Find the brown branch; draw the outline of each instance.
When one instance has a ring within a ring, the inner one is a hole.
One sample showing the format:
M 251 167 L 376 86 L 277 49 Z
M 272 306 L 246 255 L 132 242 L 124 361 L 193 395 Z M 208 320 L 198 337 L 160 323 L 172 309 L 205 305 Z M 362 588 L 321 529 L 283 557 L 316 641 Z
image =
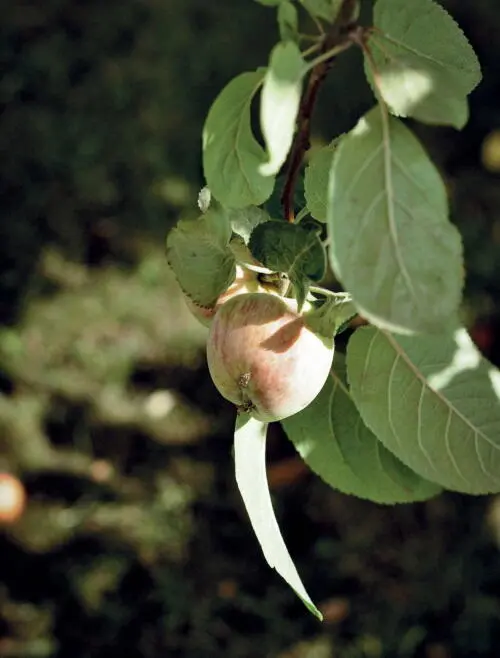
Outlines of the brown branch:
M 327 74 L 332 62 L 330 59 L 314 67 L 309 78 L 308 85 L 302 99 L 299 111 L 298 120 L 298 130 L 294 139 L 286 176 L 286 179 L 281 198 L 285 219 L 290 222 L 294 222 L 294 206 L 293 201 L 295 186 L 305 153 L 310 149 L 310 123 L 313 110 L 320 87 Z
M 283 207 L 284 217 L 288 222 L 294 222 L 294 206 L 293 199 L 297 178 L 301 168 L 304 157 L 310 146 L 310 133 L 311 119 L 320 88 L 333 64 L 335 57 L 320 62 L 312 69 L 305 92 L 302 97 L 297 120 L 298 129 L 293 142 L 286 175 L 285 183 L 281 198 L 281 203 Z M 347 0 L 337 20 L 332 26 L 330 32 L 326 34 L 319 54 L 323 54 L 345 42 L 350 42 L 349 33 L 355 26 L 351 21 L 353 0 Z

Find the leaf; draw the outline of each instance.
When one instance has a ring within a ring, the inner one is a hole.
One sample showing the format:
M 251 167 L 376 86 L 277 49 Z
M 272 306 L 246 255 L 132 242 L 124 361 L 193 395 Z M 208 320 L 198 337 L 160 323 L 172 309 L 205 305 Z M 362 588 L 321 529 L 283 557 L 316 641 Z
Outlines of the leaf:
M 305 71 L 305 64 L 297 44 L 291 40 L 277 44 L 271 53 L 269 65 L 264 81 L 261 98 L 261 110 L 260 115 L 262 131 L 268 154 L 268 161 L 260 166 L 260 173 L 266 176 L 274 175 L 279 171 L 286 158 L 293 140 L 296 121 L 300 103 L 302 84 L 302 78 Z
M 211 208 L 196 220 L 181 220 L 170 232 L 167 237 L 167 259 L 183 292 L 198 304 L 209 307 L 213 305 L 219 296 L 235 278 L 236 273 L 234 257 L 229 247 L 231 228 L 224 210 Z
M 279 4 L 278 9 L 277 16 L 281 40 L 284 41 L 291 40 L 296 41 L 298 37 L 298 13 L 296 7 L 288 0 L 284 0 Z
M 235 432 L 235 463 L 237 483 L 253 528 L 269 566 L 278 572 L 302 600 L 308 609 L 321 620 L 322 616 L 308 595 L 287 549 L 274 514 L 267 479 L 265 457 L 267 424 L 252 418 L 245 414 L 237 416 Z
M 268 213 L 264 210 L 255 206 L 250 206 L 245 208 L 228 210 L 228 217 L 233 231 L 241 237 L 242 237 L 246 244 L 248 244 L 252 231 L 260 224 L 269 221 L 271 219 Z
M 274 218 L 283 217 L 282 198 L 287 176 L 282 174 L 276 178 L 276 183 L 272 194 L 269 199 L 265 202 L 264 207 L 267 212 Z M 304 207 L 305 203 L 304 192 L 304 181 L 302 175 L 296 182 L 296 184 L 293 195 L 293 204 L 294 212 L 297 212 Z
M 356 308 L 352 302 L 351 296 L 347 293 L 330 293 L 324 300 L 322 305 L 314 311 L 307 313 L 307 324 L 317 333 L 321 335 L 334 336 L 357 314 Z
M 266 160 L 266 154 L 253 136 L 251 128 L 250 108 L 253 97 L 262 83 L 264 76 L 264 70 L 260 69 L 256 71 L 244 73 L 231 80 L 215 100 L 208 114 L 203 131 L 203 167 L 207 184 L 215 198 L 227 207 L 241 208 L 250 205 L 260 205 L 271 195 L 275 180 L 270 176 L 265 176 L 260 173 L 260 167 Z
M 288 436 L 301 456 L 311 469 L 333 488 L 342 492 L 379 503 L 389 504 L 411 502 L 427 499 L 439 493 L 439 488 L 421 478 L 390 453 L 366 426 L 351 398 L 345 382 L 345 362 L 336 354 L 333 373 L 318 396 L 305 410 L 286 419 L 281 422 Z
M 232 238 L 229 245 L 231 251 L 237 263 L 242 266 L 259 274 L 260 276 L 265 275 L 272 275 L 273 271 L 265 267 L 258 261 L 254 258 L 243 238 L 236 234 Z
M 349 341 L 347 355 L 348 377 L 353 398 L 365 422 L 390 451 L 420 475 L 449 489 L 471 494 L 500 492 L 500 372 L 482 357 L 463 328 L 444 336 L 395 336 L 372 327 L 357 329 Z
M 346 290 L 350 293 L 361 314 L 378 326 L 401 332 L 440 332 L 455 314 L 460 303 L 463 274 L 461 241 L 458 231 L 448 220 L 447 196 L 441 177 L 416 138 L 398 119 L 384 114 L 376 107 L 363 117 L 355 128 L 342 139 L 334 155 L 328 194 L 328 224 L 331 242 L 330 256 L 333 269 Z
M 421 121 L 433 124 L 451 125 L 462 129 L 468 118 L 467 96 L 481 80 L 480 65 L 472 48 L 461 30 L 449 14 L 439 5 L 431 0 L 420 0 L 416 3 L 405 0 L 377 0 L 374 10 L 374 23 L 377 28 L 370 37 L 367 44 L 372 54 L 378 73 L 381 94 L 392 112 L 397 115 L 410 116 Z M 373 77 L 368 60 L 365 56 L 365 68 L 373 87 Z
M 284 0 L 254 0 L 258 3 L 262 5 L 272 7 L 280 5 L 283 1 Z
M 311 15 L 325 20 L 331 23 L 335 21 L 344 1 L 345 0 L 299 0 L 299 1 Z
M 292 224 L 282 221 L 273 221 L 258 225 L 251 235 L 249 246 L 253 256 L 271 270 L 286 273 L 296 289 L 296 296 L 300 308 L 306 296 L 309 281 L 319 281 L 324 277 L 326 269 L 326 258 L 324 248 L 320 241 L 316 232 L 296 224 Z
M 335 140 L 326 146 L 316 150 L 312 155 L 310 160 L 305 170 L 304 180 L 305 196 L 308 209 L 311 215 L 316 219 L 325 223 L 327 215 L 328 187 L 328 183 L 334 152 L 337 145 L 337 140 Z

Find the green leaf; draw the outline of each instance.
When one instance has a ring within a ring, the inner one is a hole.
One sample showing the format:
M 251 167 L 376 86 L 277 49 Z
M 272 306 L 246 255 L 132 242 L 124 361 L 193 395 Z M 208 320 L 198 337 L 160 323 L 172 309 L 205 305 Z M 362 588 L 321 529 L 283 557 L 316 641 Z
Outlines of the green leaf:
M 344 1 L 345 0 L 299 0 L 299 1 L 311 15 L 321 19 L 323 19 L 331 23 L 335 21 Z
M 364 423 L 349 393 L 345 379 L 345 364 L 341 355 L 335 355 L 334 371 L 317 398 L 304 410 L 281 422 L 288 436 L 301 456 L 311 469 L 333 488 L 352 495 L 379 503 L 390 504 L 424 500 L 437 494 L 440 490 L 437 486 L 424 480 L 406 466 L 382 445 Z
M 264 207 L 271 217 L 277 218 L 283 216 L 282 198 L 287 176 L 282 174 L 276 178 L 276 183 L 272 194 L 269 199 L 265 202 Z M 305 205 L 304 190 L 304 181 L 302 175 L 296 182 L 293 197 L 293 207 L 295 212 L 299 212 Z
M 318 237 L 317 233 L 299 225 L 289 223 L 282 221 L 272 221 L 257 226 L 251 236 L 249 245 L 253 256 L 271 270 L 287 274 L 295 289 L 297 300 L 300 308 L 306 296 L 309 281 L 319 281 L 324 277 L 326 269 L 326 260 L 325 251 Z
M 253 528 L 269 566 L 277 571 L 292 588 L 312 613 L 321 620 L 322 616 L 308 595 L 287 549 L 274 514 L 267 478 L 265 461 L 267 424 L 252 418 L 245 414 L 237 416 L 235 432 L 235 466 L 237 483 Z
M 250 206 L 242 209 L 232 209 L 227 211 L 228 217 L 233 231 L 241 237 L 247 245 L 248 243 L 252 232 L 258 225 L 271 220 L 269 214 L 264 210 L 255 206 Z
M 272 7 L 280 5 L 283 1 L 284 0 L 254 0 L 258 3 L 262 5 Z
M 264 81 L 261 98 L 261 109 L 260 116 L 262 130 L 268 153 L 268 161 L 260 166 L 260 173 L 266 176 L 274 175 L 279 171 L 286 158 L 293 140 L 295 125 L 300 104 L 302 84 L 302 78 L 305 71 L 305 64 L 297 44 L 292 41 L 278 43 L 271 53 L 269 65 Z
M 279 4 L 278 9 L 277 16 L 281 40 L 284 41 L 291 40 L 296 41 L 298 37 L 298 13 L 296 8 L 290 0 L 284 0 Z
M 377 0 L 374 10 L 374 22 L 377 29 L 373 32 L 368 41 L 378 73 L 381 94 L 392 112 L 397 115 L 411 117 L 427 123 L 449 125 L 462 128 L 468 120 L 467 96 L 481 80 L 480 65 L 472 48 L 461 30 L 449 14 L 439 5 L 431 0 L 420 0 L 416 3 L 405 0 Z M 373 87 L 374 83 L 369 60 L 365 56 L 365 69 Z
M 464 328 L 443 336 L 395 336 L 372 327 L 358 329 L 349 340 L 347 358 L 348 376 L 353 398 L 365 422 L 390 451 L 420 475 L 449 489 L 471 494 L 500 492 L 500 372 L 482 358 Z
M 317 334 L 328 336 L 335 336 L 344 325 L 357 315 L 357 311 L 352 301 L 351 296 L 347 293 L 330 293 L 324 300 L 322 305 L 317 309 L 307 313 L 307 323 Z
M 361 314 L 379 326 L 401 332 L 436 332 L 448 326 L 460 303 L 463 276 L 461 240 L 458 231 L 448 220 L 447 194 L 442 179 L 419 142 L 402 122 L 374 107 L 341 142 L 334 155 L 329 185 L 327 218 L 331 241 L 330 256 L 333 269 L 346 290 L 350 292 Z
M 308 209 L 311 215 L 316 219 L 325 223 L 327 217 L 328 183 L 334 152 L 339 140 L 335 140 L 326 146 L 316 150 L 312 155 L 308 164 L 305 170 L 304 180 L 305 196 Z
M 265 71 L 260 69 L 254 72 L 246 72 L 231 80 L 215 100 L 208 114 L 203 131 L 203 162 L 204 172 L 208 187 L 215 198 L 225 206 L 237 208 L 253 205 L 260 205 L 271 195 L 274 184 L 274 178 L 260 173 L 260 167 L 266 160 L 266 153 L 254 138 L 251 128 L 250 110 L 252 99 L 262 83 Z
M 181 288 L 187 296 L 200 305 L 209 307 L 213 305 L 219 296 L 233 281 L 236 273 L 234 257 L 229 247 L 231 228 L 224 210 L 211 208 L 196 220 L 181 220 L 170 232 L 167 237 L 167 258 Z

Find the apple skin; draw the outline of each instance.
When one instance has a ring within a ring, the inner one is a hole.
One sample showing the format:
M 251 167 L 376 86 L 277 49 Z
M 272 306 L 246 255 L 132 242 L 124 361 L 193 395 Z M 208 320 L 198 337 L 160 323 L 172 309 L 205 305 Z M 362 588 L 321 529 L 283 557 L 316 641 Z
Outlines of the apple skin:
M 265 422 L 280 420 L 299 412 L 311 403 L 321 390 L 331 370 L 334 352 L 334 338 L 326 339 L 315 334 L 307 325 L 306 316 L 297 313 L 297 302 L 267 293 L 248 293 L 232 298 L 219 308 L 211 325 L 207 345 L 207 357 L 209 370 L 214 383 L 221 395 L 236 405 L 239 411 L 246 411 L 254 417 Z
M 0 525 L 13 523 L 19 519 L 25 509 L 26 503 L 26 492 L 24 486 L 18 478 L 8 473 L 0 473 Z
M 265 288 L 261 286 L 256 273 L 237 264 L 236 269 L 236 275 L 234 280 L 227 290 L 220 295 L 214 306 L 210 307 L 201 306 L 185 295 L 184 298 L 189 309 L 195 318 L 205 326 L 209 328 L 216 313 L 220 306 L 235 296 L 253 292 L 266 292 Z

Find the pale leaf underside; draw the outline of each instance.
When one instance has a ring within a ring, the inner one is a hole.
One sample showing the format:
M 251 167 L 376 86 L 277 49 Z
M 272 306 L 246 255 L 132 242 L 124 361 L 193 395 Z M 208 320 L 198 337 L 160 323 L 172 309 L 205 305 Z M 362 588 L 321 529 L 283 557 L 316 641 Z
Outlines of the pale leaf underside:
M 310 611 L 321 620 L 322 616 L 308 595 L 287 549 L 274 514 L 268 485 L 266 469 L 266 438 L 267 424 L 242 414 L 237 417 L 235 433 L 235 462 L 237 483 L 254 530 L 268 564 L 277 571 L 299 596 Z

